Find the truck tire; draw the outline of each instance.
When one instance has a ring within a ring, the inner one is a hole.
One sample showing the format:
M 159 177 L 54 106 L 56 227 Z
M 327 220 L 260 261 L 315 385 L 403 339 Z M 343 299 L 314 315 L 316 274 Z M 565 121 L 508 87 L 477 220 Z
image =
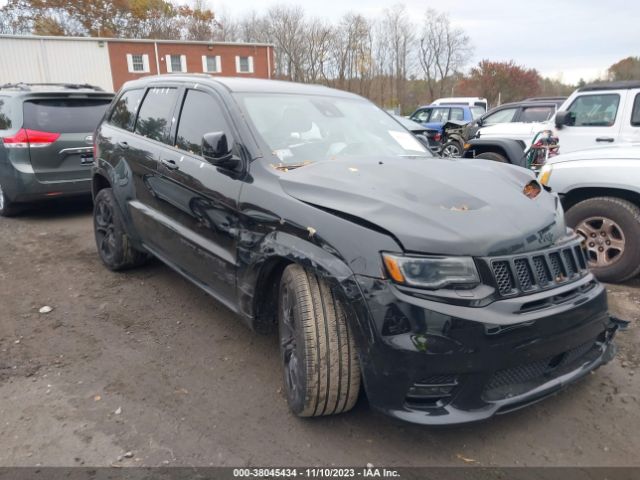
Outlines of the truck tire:
M 117 271 L 141 265 L 150 258 L 149 254 L 140 251 L 134 248 L 130 239 L 124 229 L 124 225 L 120 210 L 117 205 L 111 188 L 104 188 L 97 193 L 94 202 L 94 231 L 99 255 L 106 267 L 113 271 Z
M 476 156 L 475 158 L 480 159 L 485 159 L 502 163 L 509 163 L 508 159 L 504 156 L 498 153 L 494 152 L 485 152 Z
M 348 326 L 344 310 L 326 282 L 313 273 L 295 264 L 286 267 L 281 278 L 278 306 L 278 313 L 281 359 L 283 364 L 285 389 L 290 409 L 299 417 L 308 417 L 337 414 L 350 410 L 357 400 L 360 388 L 360 369 L 352 334 Z
M 629 201 L 614 197 L 596 197 L 579 202 L 570 208 L 566 213 L 566 223 L 585 238 L 590 268 L 598 279 L 607 282 L 622 282 L 635 276 L 640 272 L 640 208 Z

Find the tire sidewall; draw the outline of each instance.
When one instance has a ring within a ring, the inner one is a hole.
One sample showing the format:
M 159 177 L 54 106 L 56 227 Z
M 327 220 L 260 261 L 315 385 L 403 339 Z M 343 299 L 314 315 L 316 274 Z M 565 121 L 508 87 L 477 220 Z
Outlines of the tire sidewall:
M 630 207 L 635 207 L 627 201 L 611 198 L 593 198 L 581 202 L 568 209 L 565 215 L 567 225 L 574 228 L 588 218 L 596 216 L 610 219 L 616 223 L 622 231 L 625 239 L 625 246 L 624 251 L 617 262 L 607 267 L 590 267 L 593 273 L 601 280 L 609 282 L 618 282 L 626 280 L 637 273 L 640 263 L 640 222 L 634 216 L 632 212 L 623 206 L 620 202 L 629 203 Z
M 278 320 L 279 332 L 280 354 L 283 371 L 283 379 L 285 391 L 290 408 L 295 414 L 299 414 L 304 411 L 306 402 L 306 395 L 308 383 L 308 376 L 306 368 L 307 351 L 303 331 L 303 325 L 298 295 L 297 296 L 295 282 L 289 270 L 285 269 L 280 282 L 280 292 L 278 300 Z M 283 332 L 285 327 L 284 325 L 283 306 L 282 304 L 285 291 L 287 289 L 292 306 L 293 320 L 295 327 L 294 337 L 296 345 L 296 353 L 299 359 L 297 373 L 298 382 L 296 391 L 292 392 L 289 388 L 287 378 L 287 371 L 284 364 Z
M 119 209 L 116 203 L 112 190 L 109 188 L 105 188 L 96 195 L 94 202 L 93 223 L 97 249 L 100 257 L 104 264 L 111 270 L 116 270 L 122 267 L 126 257 L 124 241 L 125 241 L 125 235 Z M 100 242 L 98 238 L 96 216 L 96 212 L 101 204 L 105 204 L 111 211 L 113 225 L 115 245 L 115 250 L 111 256 L 106 257 L 100 247 Z

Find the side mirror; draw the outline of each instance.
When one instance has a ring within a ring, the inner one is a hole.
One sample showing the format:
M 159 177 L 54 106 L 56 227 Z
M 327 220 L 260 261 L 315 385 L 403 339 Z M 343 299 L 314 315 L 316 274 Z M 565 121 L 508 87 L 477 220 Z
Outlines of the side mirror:
M 213 165 L 229 169 L 234 169 L 240 164 L 240 159 L 232 153 L 232 148 L 229 144 L 227 136 L 224 132 L 213 132 L 204 134 L 202 141 L 202 154 L 203 158 Z
M 564 126 L 566 125 L 570 125 L 572 122 L 572 118 L 573 118 L 571 113 L 567 111 L 557 111 L 555 117 L 555 124 L 556 128 L 560 129 Z
M 482 117 L 481 117 L 476 120 L 476 123 L 478 127 L 482 127 L 484 122 Z

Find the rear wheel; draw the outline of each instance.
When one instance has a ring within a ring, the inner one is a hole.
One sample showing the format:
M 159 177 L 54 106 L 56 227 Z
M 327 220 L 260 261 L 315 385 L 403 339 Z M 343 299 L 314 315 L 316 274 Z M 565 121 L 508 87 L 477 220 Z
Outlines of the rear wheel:
M 292 411 L 298 416 L 307 417 L 336 414 L 348 411 L 355 405 L 360 387 L 360 370 L 352 334 L 347 324 L 343 308 L 325 281 L 298 265 L 290 265 L 284 270 L 280 284 L 280 295 L 278 309 L 280 346 L 284 372 L 284 380 L 288 403 Z
M 441 152 L 443 157 L 461 157 L 463 152 L 463 148 L 459 141 L 452 140 L 446 143 L 445 143 L 443 147 Z
M 124 229 L 122 216 L 116 202 L 111 188 L 106 188 L 99 191 L 95 198 L 94 205 L 94 228 L 96 243 L 99 255 L 105 265 L 111 270 L 116 271 L 137 266 L 142 264 L 149 259 L 149 255 L 134 248 Z
M 486 152 L 478 155 L 474 158 L 483 159 L 485 159 L 502 163 L 509 163 L 506 157 L 498 153 L 494 152 Z
M 622 282 L 640 273 L 640 208 L 629 201 L 613 197 L 598 197 L 585 200 L 576 204 L 566 212 L 566 220 L 568 225 L 575 229 L 577 233 L 584 237 L 590 268 L 599 279 L 608 282 Z
M 12 216 L 18 213 L 18 209 L 15 204 L 8 199 L 0 183 L 0 216 L 3 216 L 7 217 Z

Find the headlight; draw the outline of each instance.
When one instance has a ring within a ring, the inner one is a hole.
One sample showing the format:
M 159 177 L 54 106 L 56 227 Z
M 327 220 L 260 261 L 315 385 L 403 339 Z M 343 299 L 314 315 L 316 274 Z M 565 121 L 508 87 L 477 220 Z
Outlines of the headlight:
M 457 285 L 471 287 L 480 284 L 479 276 L 472 257 L 420 257 L 404 256 L 382 253 L 384 264 L 391 278 L 397 283 L 405 285 L 429 289 L 439 289 L 451 285 Z
M 549 179 L 552 172 L 552 166 L 551 164 L 548 164 L 544 165 L 540 172 L 539 177 L 539 183 L 540 183 L 545 186 L 548 186 Z

